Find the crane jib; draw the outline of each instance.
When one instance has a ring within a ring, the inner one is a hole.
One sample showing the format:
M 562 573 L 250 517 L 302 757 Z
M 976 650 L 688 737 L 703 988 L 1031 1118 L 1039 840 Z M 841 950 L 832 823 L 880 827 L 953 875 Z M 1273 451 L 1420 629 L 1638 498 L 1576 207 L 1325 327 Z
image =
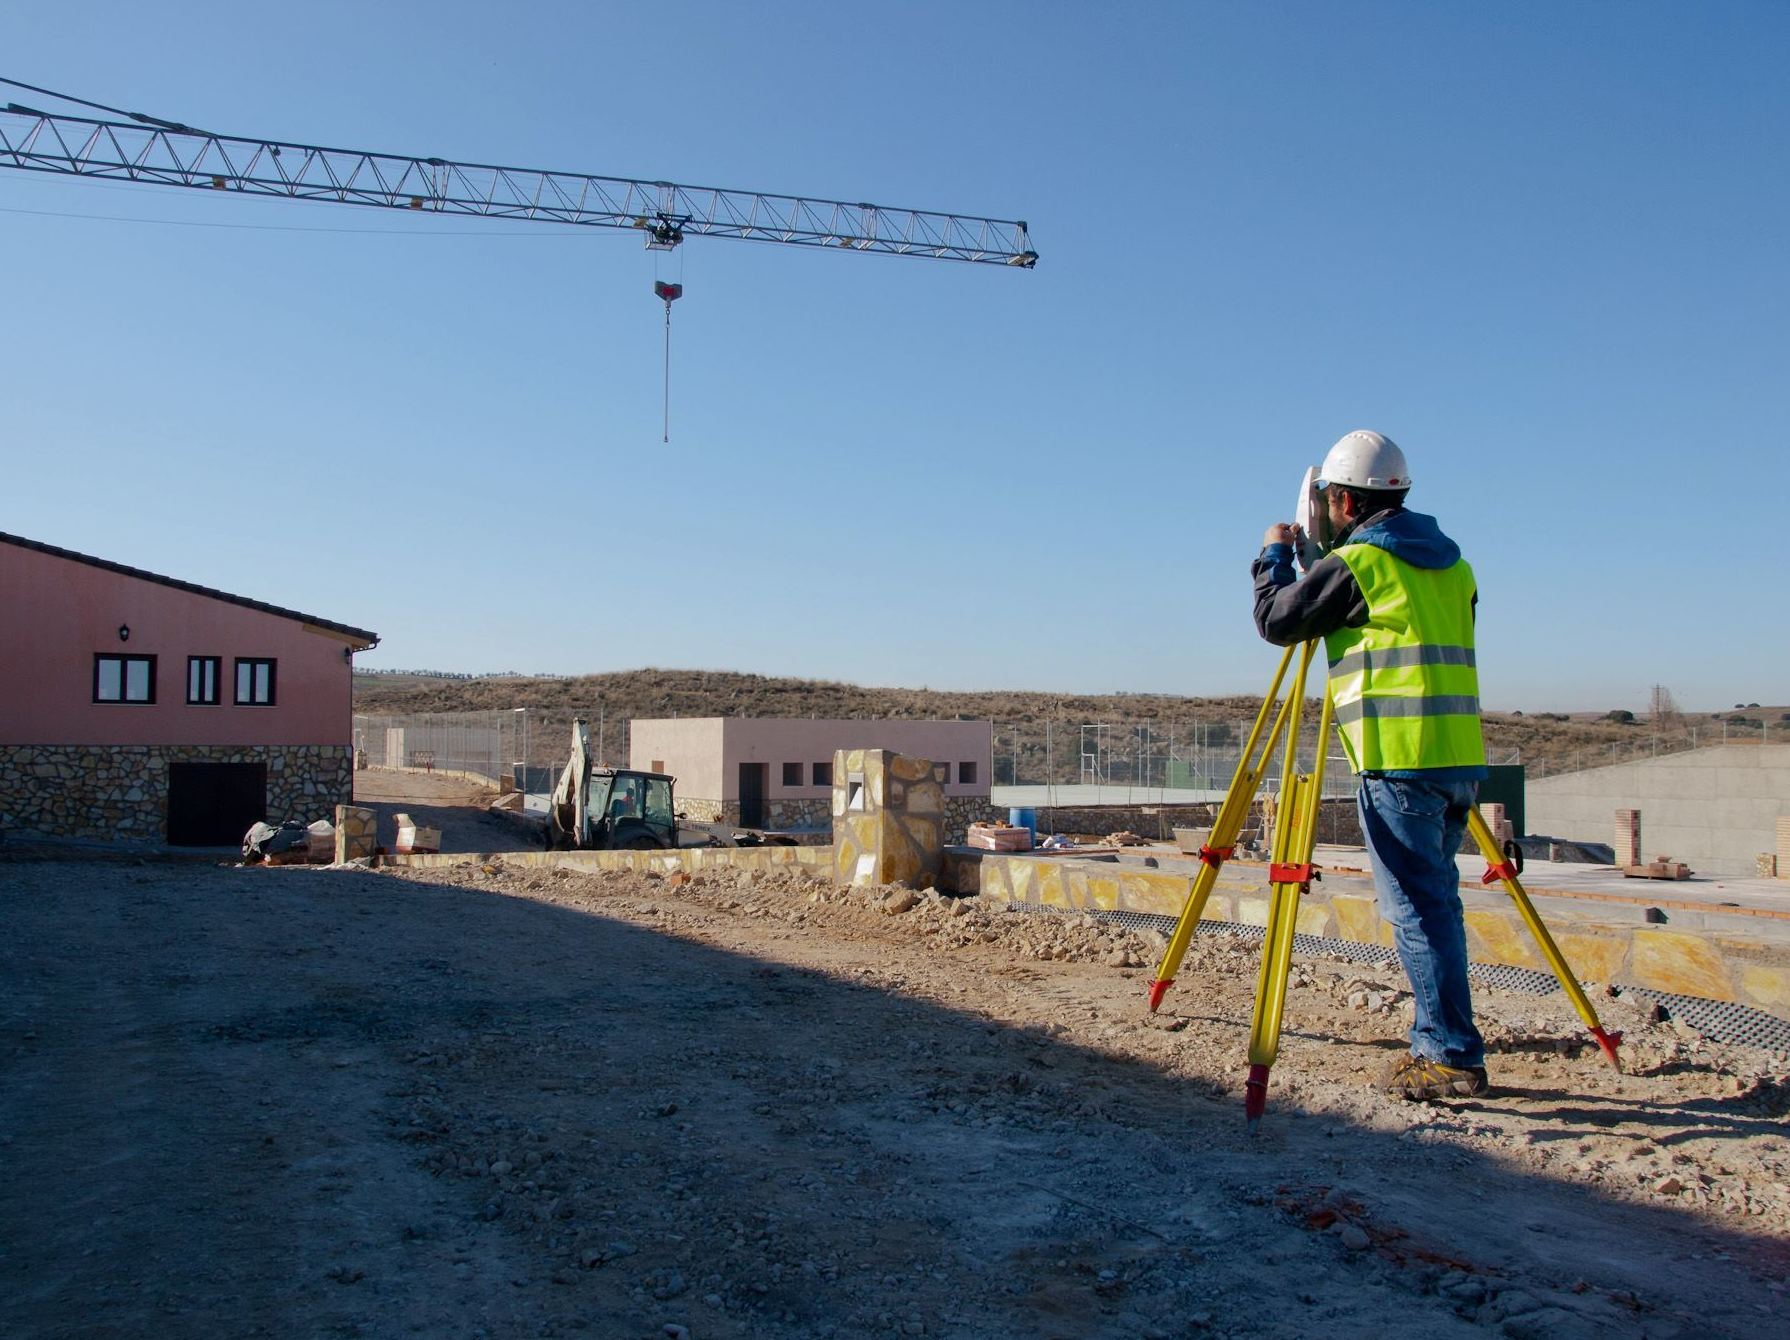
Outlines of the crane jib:
M 54 114 L 10 103 L 0 109 L 0 168 L 405 210 L 643 231 L 649 246 L 670 247 L 693 235 L 1032 268 L 1037 260 L 1025 222 L 796 196 L 407 156 L 217 135 L 144 116 L 139 124 Z

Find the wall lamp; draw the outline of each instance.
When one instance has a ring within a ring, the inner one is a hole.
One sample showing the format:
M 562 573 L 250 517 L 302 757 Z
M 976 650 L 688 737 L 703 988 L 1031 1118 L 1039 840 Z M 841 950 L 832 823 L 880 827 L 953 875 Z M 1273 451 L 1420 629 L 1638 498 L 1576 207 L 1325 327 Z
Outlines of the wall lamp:
M 128 624 L 121 624 L 118 629 L 118 637 L 121 642 L 128 642 L 131 631 Z

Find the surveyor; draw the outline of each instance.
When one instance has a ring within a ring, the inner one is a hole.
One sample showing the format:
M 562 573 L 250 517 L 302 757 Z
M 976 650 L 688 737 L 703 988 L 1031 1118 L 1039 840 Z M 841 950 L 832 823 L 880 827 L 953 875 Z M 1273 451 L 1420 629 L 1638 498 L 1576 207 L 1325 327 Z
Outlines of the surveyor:
M 1327 546 L 1291 524 L 1270 525 L 1253 568 L 1257 630 L 1272 644 L 1287 646 L 1324 638 L 1335 717 L 1348 761 L 1361 778 L 1357 804 L 1383 917 L 1394 927 L 1395 942 L 1415 999 L 1409 1051 L 1382 1076 L 1387 1092 L 1413 1100 L 1475 1096 L 1487 1090 L 1483 1041 L 1473 1019 L 1456 856 L 1485 770 L 1474 649 L 1475 578 L 1459 549 L 1432 517 L 1404 509 L 1410 478 L 1402 449 L 1378 432 L 1349 432 L 1331 448 L 1318 472 L 1315 517 L 1331 531 Z M 1302 577 L 1294 573 L 1295 546 L 1313 558 Z M 1326 549 L 1321 557 L 1305 546 L 1309 537 Z

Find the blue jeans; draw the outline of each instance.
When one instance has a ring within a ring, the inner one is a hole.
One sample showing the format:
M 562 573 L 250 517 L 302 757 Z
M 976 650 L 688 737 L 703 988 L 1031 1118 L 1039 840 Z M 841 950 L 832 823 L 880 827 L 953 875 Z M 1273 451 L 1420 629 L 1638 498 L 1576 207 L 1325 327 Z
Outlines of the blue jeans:
M 1373 870 L 1381 916 L 1393 926 L 1396 946 L 1415 998 L 1415 1020 L 1409 1036 L 1412 1053 L 1454 1067 L 1482 1067 L 1485 1045 L 1473 1021 L 1465 934 L 1456 855 L 1464 838 L 1468 811 L 1476 802 L 1478 782 L 1442 782 L 1363 776 L 1358 796 L 1358 811 Z

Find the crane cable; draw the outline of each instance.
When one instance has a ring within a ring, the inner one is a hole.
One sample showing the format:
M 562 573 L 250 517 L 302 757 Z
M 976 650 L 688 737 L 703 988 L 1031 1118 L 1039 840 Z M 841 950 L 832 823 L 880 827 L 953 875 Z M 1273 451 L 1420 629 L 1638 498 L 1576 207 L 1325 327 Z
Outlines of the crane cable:
M 684 257 L 681 248 L 678 253 L 679 279 L 675 282 L 668 282 L 658 278 L 659 262 L 656 254 L 654 292 L 664 303 L 664 376 L 662 434 L 662 443 L 669 443 L 669 385 L 671 342 L 671 304 L 683 295 L 683 271 Z
M 0 83 L 74 104 L 125 117 L 142 124 L 154 126 L 176 132 L 204 135 L 208 133 L 183 124 L 102 104 L 0 76 Z

